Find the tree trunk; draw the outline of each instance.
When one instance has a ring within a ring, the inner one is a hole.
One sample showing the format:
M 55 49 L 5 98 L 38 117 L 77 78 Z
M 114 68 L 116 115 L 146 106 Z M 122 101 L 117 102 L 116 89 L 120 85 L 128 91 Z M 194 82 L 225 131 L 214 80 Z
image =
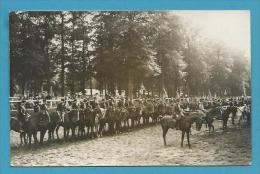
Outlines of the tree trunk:
M 65 92 L 65 59 L 64 61 L 65 57 L 65 52 L 64 43 L 65 45 L 64 40 L 64 16 L 61 12 L 60 17 L 61 15 L 61 95 L 64 96 Z
M 14 95 L 14 68 L 13 61 L 13 57 L 11 57 L 10 60 L 10 96 L 13 97 Z
M 85 82 L 86 70 L 86 66 L 85 51 L 85 40 L 83 40 L 82 47 L 82 61 L 83 65 L 82 63 L 83 68 L 81 80 L 81 90 L 84 96 L 85 92 Z
M 90 95 L 93 96 L 92 85 L 93 85 L 92 82 L 92 77 L 90 77 Z
M 133 98 L 133 88 L 134 90 L 133 81 L 133 75 L 131 70 L 129 68 L 128 73 L 128 98 Z
M 76 16 L 75 18 L 75 13 L 72 12 L 72 32 L 71 47 L 71 58 L 70 63 L 72 66 L 72 68 L 70 70 L 72 80 L 71 87 L 71 91 L 74 95 L 75 93 L 75 72 L 76 74 L 74 67 L 75 67 L 74 64 L 75 66 L 74 61 L 74 54 L 75 50 L 74 39 L 75 41 L 74 36 L 75 24 Z

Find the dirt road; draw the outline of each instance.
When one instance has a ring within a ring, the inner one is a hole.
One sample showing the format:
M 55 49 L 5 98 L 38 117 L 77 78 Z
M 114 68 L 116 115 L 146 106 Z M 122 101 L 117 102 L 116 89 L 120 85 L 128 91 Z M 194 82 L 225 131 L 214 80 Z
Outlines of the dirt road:
M 204 126 L 201 132 L 192 131 L 191 142 L 192 147 L 190 150 L 188 146 L 181 148 L 180 143 L 181 132 L 176 130 L 169 130 L 167 137 L 168 146 L 165 147 L 163 144 L 161 127 L 158 125 L 120 134 L 116 136 L 109 136 L 92 140 L 80 140 L 76 142 L 62 143 L 51 143 L 35 149 L 23 148 L 12 148 L 11 153 L 11 165 L 14 166 L 134 166 L 157 165 L 171 165 L 175 166 L 180 165 L 249 165 L 251 160 L 251 144 L 250 129 L 245 127 L 241 129 L 230 128 L 224 133 L 220 128 L 220 123 L 218 125 L 215 133 L 209 135 Z M 19 142 L 17 134 L 11 133 L 11 145 L 15 147 L 15 143 Z M 186 138 L 184 143 L 186 145 Z

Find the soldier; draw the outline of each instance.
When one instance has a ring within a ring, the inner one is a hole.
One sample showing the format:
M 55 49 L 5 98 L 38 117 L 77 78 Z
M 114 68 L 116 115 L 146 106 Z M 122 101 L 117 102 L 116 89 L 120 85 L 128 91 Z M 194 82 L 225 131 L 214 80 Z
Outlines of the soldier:
M 44 112 L 47 117 L 49 123 L 51 120 L 49 114 L 47 110 L 46 99 L 43 99 L 43 102 L 41 106 L 41 110 Z
M 235 124 L 234 120 L 237 112 L 237 108 L 234 103 L 232 103 L 230 104 L 231 110 L 232 117 L 231 115 L 232 123 L 232 125 L 236 125 Z
M 72 109 L 77 109 L 78 108 L 77 103 L 77 99 L 74 99 L 73 103 L 72 104 Z
M 205 111 L 204 106 L 202 102 L 200 102 L 199 105 L 199 109 Z
M 90 101 L 85 100 L 86 109 L 89 109 L 91 112 L 93 110 L 92 106 L 90 102 Z
M 19 104 L 18 109 L 18 119 L 21 123 L 22 121 L 22 124 L 24 124 L 26 116 L 25 101 L 26 100 L 22 100 Z
M 118 103 L 118 107 L 120 108 L 123 107 L 124 104 L 121 98 Z
M 64 116 L 63 112 L 65 111 L 65 101 L 62 97 L 61 102 L 58 103 L 57 108 L 56 110 L 62 122 L 64 121 Z

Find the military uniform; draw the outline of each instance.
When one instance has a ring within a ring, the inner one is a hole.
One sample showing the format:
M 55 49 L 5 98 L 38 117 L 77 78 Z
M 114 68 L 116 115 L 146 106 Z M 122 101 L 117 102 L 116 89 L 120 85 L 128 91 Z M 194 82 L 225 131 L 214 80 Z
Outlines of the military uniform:
M 19 104 L 18 109 L 18 120 L 23 123 L 25 122 L 26 114 L 26 110 L 24 104 L 25 106 L 25 101 L 23 101 Z
M 64 121 L 64 114 L 63 113 L 65 109 L 65 105 L 64 100 L 60 100 L 62 101 L 59 103 L 58 102 L 57 109 L 56 110 L 62 122 Z

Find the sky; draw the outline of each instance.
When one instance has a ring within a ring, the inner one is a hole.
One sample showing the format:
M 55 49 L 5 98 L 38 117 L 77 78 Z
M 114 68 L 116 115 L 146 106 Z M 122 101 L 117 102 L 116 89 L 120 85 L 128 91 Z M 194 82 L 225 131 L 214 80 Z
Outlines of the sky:
M 202 36 L 210 40 L 220 42 L 226 45 L 231 48 L 238 49 L 242 51 L 250 58 L 250 11 L 246 10 L 217 10 L 219 11 L 190 10 L 188 11 L 185 10 L 181 11 L 173 11 L 173 13 L 181 17 L 182 21 L 190 24 L 193 28 L 197 28 Z

